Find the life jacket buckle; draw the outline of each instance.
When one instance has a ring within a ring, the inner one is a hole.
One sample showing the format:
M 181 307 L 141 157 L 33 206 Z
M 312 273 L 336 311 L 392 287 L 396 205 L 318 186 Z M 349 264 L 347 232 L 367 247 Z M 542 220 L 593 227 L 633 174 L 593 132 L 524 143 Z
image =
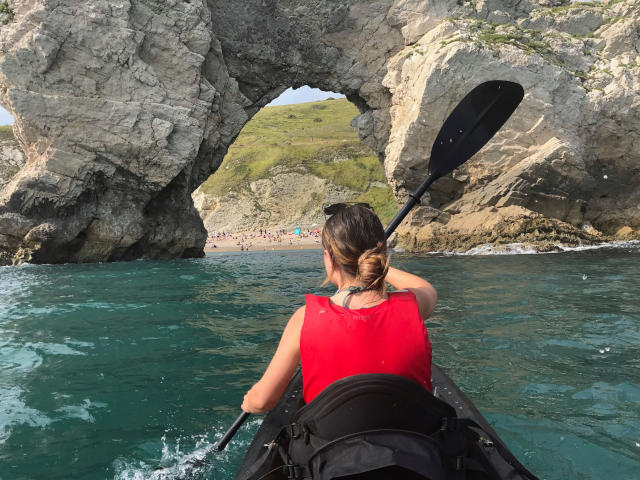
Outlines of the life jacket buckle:
M 292 439 L 296 439 L 300 438 L 300 437 L 303 432 L 303 430 L 300 425 L 296 424 L 297 423 L 292 423 L 287 426 L 289 437 Z
M 494 444 L 491 440 L 484 437 L 480 436 L 480 440 L 484 446 L 490 448 L 494 446 Z
M 274 440 L 264 445 L 263 446 L 263 447 L 268 449 L 268 451 L 270 451 L 275 448 L 278 447 L 278 443 Z

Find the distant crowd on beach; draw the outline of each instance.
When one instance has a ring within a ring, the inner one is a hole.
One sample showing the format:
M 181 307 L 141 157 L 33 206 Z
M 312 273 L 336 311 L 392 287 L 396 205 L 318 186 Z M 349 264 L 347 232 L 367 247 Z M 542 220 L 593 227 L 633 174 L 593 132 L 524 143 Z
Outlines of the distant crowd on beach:
M 270 230 L 261 228 L 256 231 L 246 232 L 238 232 L 234 233 L 224 230 L 220 232 L 215 232 L 209 235 L 205 245 L 205 249 L 217 249 L 222 246 L 225 250 L 236 249 L 243 251 L 247 251 L 255 249 L 261 250 L 278 249 L 284 249 L 290 247 L 303 246 L 308 248 L 314 245 L 319 246 L 321 230 L 301 229 L 300 227 L 290 231 L 284 229 Z

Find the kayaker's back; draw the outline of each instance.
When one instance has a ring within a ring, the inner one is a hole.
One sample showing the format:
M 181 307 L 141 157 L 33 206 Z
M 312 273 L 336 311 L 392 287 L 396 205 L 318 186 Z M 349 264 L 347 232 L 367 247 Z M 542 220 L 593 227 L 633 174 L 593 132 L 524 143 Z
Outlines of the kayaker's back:
M 326 387 L 339 379 L 353 375 L 369 373 L 388 373 L 402 376 L 418 383 L 426 390 L 431 391 L 431 363 L 432 351 L 427 331 L 414 294 L 408 291 L 390 293 L 387 300 L 371 308 L 352 309 L 333 304 L 327 296 L 306 295 L 305 316 L 300 338 L 300 351 L 304 388 L 304 400 L 309 403 Z

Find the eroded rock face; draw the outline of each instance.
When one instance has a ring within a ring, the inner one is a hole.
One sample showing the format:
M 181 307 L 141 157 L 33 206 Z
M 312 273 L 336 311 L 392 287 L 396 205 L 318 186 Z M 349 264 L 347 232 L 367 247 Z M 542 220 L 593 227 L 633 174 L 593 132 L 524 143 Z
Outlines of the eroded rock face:
M 640 231 L 640 190 L 634 187 L 640 174 L 640 154 L 635 146 L 640 140 L 640 51 L 638 47 L 640 7 L 637 2 L 623 1 L 591 6 L 573 4 L 549 9 L 533 6 L 507 11 L 498 19 L 497 4 L 487 10 L 487 2 L 477 2 L 476 8 L 442 23 L 419 40 L 404 56 L 396 56 L 395 76 L 386 76 L 385 83 L 394 94 L 390 140 L 386 153 L 387 176 L 397 179 L 409 178 L 408 171 L 424 164 L 420 158 L 453 104 L 463 95 L 470 75 L 477 82 L 497 78 L 519 82 L 525 88 L 526 96 L 512 118 L 480 154 L 456 171 L 448 183 L 434 185 L 430 204 L 442 211 L 431 223 L 400 227 L 400 241 L 415 250 L 467 249 L 479 243 L 534 242 L 546 249 L 550 240 L 565 243 L 593 242 L 616 237 L 621 239 L 638 238 Z M 415 188 L 417 179 L 398 185 L 398 190 Z M 410 107 L 411 103 L 420 103 L 420 108 Z
M 24 166 L 26 160 L 24 154 L 21 149 L 9 127 L 2 127 L 0 130 L 0 188 L 9 182 L 14 175 Z
M 491 145 L 452 177 L 435 185 L 429 201 L 436 214 L 415 213 L 430 222 L 401 230 L 400 240 L 416 249 L 428 249 L 442 228 L 453 242 L 465 217 L 483 212 L 488 221 L 475 223 L 474 239 L 490 238 L 491 217 L 506 217 L 517 206 L 517 218 L 544 219 L 580 236 L 586 223 L 592 234 L 612 235 L 626 227 L 627 236 L 637 235 L 640 224 L 637 183 L 638 163 L 640 44 L 637 2 L 630 0 L 587 8 L 583 14 L 559 2 L 423 0 L 326 1 L 107 0 L 12 0 L 14 19 L 0 30 L 0 103 L 14 115 L 16 135 L 28 162 L 0 192 L 0 262 L 107 261 L 142 257 L 161 258 L 202 255 L 206 232 L 189 195 L 218 167 L 228 147 L 255 112 L 290 86 L 307 85 L 346 94 L 363 112 L 354 122 L 362 139 L 384 159 L 387 175 L 400 201 L 423 178 L 432 141 L 447 113 L 472 88 L 485 79 L 503 79 L 521 82 L 527 93 L 522 105 Z
M 274 231 L 282 229 L 292 230 L 298 227 L 316 229 L 325 222 L 325 215 L 317 209 L 318 198 L 324 198 L 327 204 L 348 200 L 355 200 L 360 192 L 353 191 L 345 187 L 336 185 L 331 182 L 304 171 L 298 172 L 290 171 L 276 174 L 269 178 L 251 182 L 249 189 L 231 193 L 225 197 L 205 194 L 198 189 L 193 196 L 195 204 L 209 233 L 226 231 L 235 232 L 257 231 L 263 228 Z

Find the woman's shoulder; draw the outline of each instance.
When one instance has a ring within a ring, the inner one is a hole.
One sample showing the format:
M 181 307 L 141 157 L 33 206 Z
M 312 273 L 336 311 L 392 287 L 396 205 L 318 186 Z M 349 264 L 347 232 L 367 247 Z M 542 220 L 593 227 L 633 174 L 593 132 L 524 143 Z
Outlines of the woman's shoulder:
M 299 321 L 303 321 L 305 316 L 306 310 L 306 305 L 302 305 L 295 311 L 291 318 L 292 320 Z
M 315 307 L 316 308 L 327 305 L 330 301 L 329 297 L 311 294 L 305 294 L 305 306 L 313 311 Z
M 312 294 L 305 294 L 305 300 L 307 304 L 310 302 L 322 302 L 329 301 L 329 297 Z

